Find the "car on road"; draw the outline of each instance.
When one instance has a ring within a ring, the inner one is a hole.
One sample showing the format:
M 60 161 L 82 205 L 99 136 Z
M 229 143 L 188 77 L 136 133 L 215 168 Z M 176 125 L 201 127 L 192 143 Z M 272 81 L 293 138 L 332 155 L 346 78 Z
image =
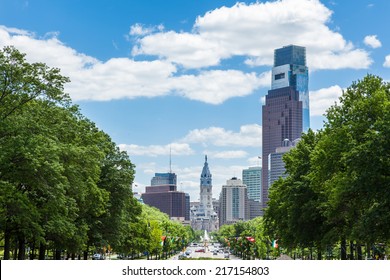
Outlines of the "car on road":
M 94 260 L 104 260 L 104 256 L 102 254 L 96 253 L 92 256 L 93 261 Z
M 193 250 L 189 249 L 185 251 L 185 255 L 187 255 L 187 256 L 191 254 L 193 252 L 191 251 Z
M 218 250 L 214 250 L 213 253 L 213 255 L 218 255 Z
M 195 252 L 203 252 L 204 254 L 205 250 L 206 249 L 201 248 L 200 249 L 196 249 Z
M 224 253 L 224 258 L 230 259 L 228 258 L 230 257 L 229 253 Z

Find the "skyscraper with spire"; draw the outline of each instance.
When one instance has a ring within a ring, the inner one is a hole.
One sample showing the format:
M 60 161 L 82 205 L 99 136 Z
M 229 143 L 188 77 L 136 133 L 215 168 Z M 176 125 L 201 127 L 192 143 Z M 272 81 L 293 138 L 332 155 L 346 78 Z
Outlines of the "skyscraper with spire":
M 207 158 L 206 154 L 204 165 L 200 177 L 200 201 L 198 209 L 192 209 L 191 226 L 196 230 L 202 230 L 213 231 L 218 230 L 218 216 L 215 212 L 213 208 L 212 189 L 212 175 L 209 169 Z

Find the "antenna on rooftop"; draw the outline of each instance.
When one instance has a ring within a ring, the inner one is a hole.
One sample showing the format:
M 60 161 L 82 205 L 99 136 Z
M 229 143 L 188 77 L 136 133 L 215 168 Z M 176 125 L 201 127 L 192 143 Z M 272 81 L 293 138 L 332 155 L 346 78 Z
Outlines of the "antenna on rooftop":
M 170 144 L 170 149 L 169 164 L 169 173 L 172 173 L 172 169 L 171 154 L 171 146 Z

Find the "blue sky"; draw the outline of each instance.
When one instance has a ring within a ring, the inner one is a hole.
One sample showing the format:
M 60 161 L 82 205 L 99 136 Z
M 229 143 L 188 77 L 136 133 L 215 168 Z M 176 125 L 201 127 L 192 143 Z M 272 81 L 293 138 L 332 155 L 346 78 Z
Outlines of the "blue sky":
M 368 73 L 378 75 L 390 82 L 390 1 L 384 0 L 321 0 L 240 1 L 186 0 L 163 1 L 155 0 L 111 1 L 0 0 L 0 46 L 13 45 L 26 54 L 28 60 L 44 62 L 52 67 L 58 67 L 73 81 L 65 87 L 75 103 L 80 105 L 82 113 L 108 134 L 122 149 L 127 151 L 136 167 L 135 191 L 142 192 L 156 172 L 168 172 L 170 150 L 172 155 L 172 171 L 178 175 L 179 189 L 190 193 L 192 202 L 199 199 L 199 178 L 206 153 L 213 178 L 213 196 L 217 198 L 222 185 L 233 176 L 241 178 L 242 169 L 260 164 L 258 157 L 261 153 L 261 105 L 271 83 L 270 73 L 274 49 L 291 44 L 306 46 L 309 77 L 311 128 L 316 129 L 322 128 L 324 111 L 336 101 L 344 89 Z

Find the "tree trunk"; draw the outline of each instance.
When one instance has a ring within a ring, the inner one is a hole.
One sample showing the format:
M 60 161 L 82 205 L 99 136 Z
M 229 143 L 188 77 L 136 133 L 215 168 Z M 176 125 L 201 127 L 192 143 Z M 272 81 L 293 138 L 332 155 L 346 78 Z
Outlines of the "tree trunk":
M 18 240 L 19 240 L 19 245 L 18 260 L 25 260 L 25 240 L 24 235 L 21 235 Z
M 39 253 L 38 259 L 41 260 L 45 260 L 46 250 L 46 244 L 44 242 L 40 242 Z
M 341 243 L 341 249 L 340 256 L 341 260 L 346 260 L 347 258 L 346 246 L 346 242 L 345 238 L 342 238 Z
M 362 249 L 360 244 L 358 245 L 357 246 L 357 258 L 358 260 L 362 260 L 363 259 L 362 254 Z
M 317 258 L 318 260 L 322 260 L 322 253 L 321 248 L 317 248 Z
M 10 258 L 10 242 L 11 236 L 9 231 L 6 226 L 4 236 L 4 260 L 9 260 Z
M 34 260 L 35 258 L 35 240 L 31 245 L 31 249 L 29 257 L 30 260 Z
M 352 241 L 350 241 L 350 258 L 348 259 L 353 260 L 354 258 L 354 242 Z
M 88 260 L 89 245 L 87 245 L 87 247 L 85 251 L 83 252 L 83 256 L 84 260 Z
M 61 260 L 61 250 L 59 249 L 55 249 L 55 260 Z
M 16 238 L 15 241 L 13 256 L 13 260 L 17 260 L 18 254 L 18 241 Z
M 368 260 L 371 256 L 371 253 L 370 248 L 371 250 L 370 244 L 366 244 L 366 253 Z

